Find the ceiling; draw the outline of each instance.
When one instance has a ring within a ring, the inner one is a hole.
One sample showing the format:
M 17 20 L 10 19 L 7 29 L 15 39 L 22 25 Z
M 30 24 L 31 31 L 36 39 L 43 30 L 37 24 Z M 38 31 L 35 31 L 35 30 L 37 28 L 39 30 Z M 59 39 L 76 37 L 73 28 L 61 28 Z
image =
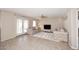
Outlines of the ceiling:
M 43 15 L 49 17 L 60 17 L 58 16 L 62 17 L 66 16 L 68 9 L 69 8 L 2 8 L 1 10 L 11 11 L 12 12 L 23 15 L 24 16 L 37 17 Z

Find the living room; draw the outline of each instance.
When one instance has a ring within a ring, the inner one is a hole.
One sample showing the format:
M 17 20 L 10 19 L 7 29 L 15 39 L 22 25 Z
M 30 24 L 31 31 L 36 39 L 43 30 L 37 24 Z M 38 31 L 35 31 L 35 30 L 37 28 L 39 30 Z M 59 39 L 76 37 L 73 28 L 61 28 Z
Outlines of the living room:
M 31 49 L 36 50 L 64 50 L 62 49 L 67 50 L 78 49 L 78 45 L 77 42 L 79 41 L 70 40 L 72 36 L 73 39 L 73 35 L 71 35 L 71 31 L 73 30 L 70 30 L 72 26 L 72 24 L 68 21 L 72 21 L 68 19 L 71 17 L 68 15 L 74 13 L 72 12 L 76 13 L 74 12 L 78 10 L 74 9 L 60 8 L 23 8 L 25 9 L 21 8 L 6 8 L 4 9 L 0 9 L 1 21 L 0 19 L 1 25 L 0 23 L 1 29 L 1 46 L 4 51 L 4 49 L 6 50 L 10 49 L 15 50 L 15 49 L 20 50 L 18 49 L 25 50 L 33 50 Z M 71 27 L 68 27 L 69 26 Z

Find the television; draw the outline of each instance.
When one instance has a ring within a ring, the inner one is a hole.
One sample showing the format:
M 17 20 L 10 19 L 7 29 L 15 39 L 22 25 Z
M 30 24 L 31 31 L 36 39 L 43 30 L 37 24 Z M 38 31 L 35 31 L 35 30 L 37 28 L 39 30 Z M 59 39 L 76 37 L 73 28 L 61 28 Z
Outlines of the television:
M 51 29 L 51 25 L 44 25 L 44 29 L 46 29 L 50 30 Z

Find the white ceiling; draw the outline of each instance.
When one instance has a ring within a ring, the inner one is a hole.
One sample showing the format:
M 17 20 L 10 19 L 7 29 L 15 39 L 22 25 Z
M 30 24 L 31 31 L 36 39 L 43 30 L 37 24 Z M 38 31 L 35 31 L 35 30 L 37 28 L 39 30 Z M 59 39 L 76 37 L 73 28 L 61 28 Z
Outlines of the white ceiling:
M 4 8 L 0 10 L 4 10 L 13 12 L 26 16 L 37 17 L 42 15 L 43 14 L 45 16 L 51 17 L 62 16 L 60 17 L 66 16 L 68 9 L 69 8 Z

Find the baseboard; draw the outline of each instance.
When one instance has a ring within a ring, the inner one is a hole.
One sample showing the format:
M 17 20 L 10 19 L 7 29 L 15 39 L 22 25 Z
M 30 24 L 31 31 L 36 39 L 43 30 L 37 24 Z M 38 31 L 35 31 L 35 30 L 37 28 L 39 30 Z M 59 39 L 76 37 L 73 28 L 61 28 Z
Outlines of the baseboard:
M 22 33 L 24 34 L 20 34 L 10 38 L 11 39 L 1 40 L 1 42 L 2 42 L 15 38 L 22 35 L 26 35 L 28 33 Z
M 2 40 L 0 41 L 2 42 L 15 38 L 16 36 L 12 37 L 10 39 Z
M 70 47 L 75 50 L 79 50 L 78 49 L 77 47 L 73 47 L 73 46 L 69 44 Z

